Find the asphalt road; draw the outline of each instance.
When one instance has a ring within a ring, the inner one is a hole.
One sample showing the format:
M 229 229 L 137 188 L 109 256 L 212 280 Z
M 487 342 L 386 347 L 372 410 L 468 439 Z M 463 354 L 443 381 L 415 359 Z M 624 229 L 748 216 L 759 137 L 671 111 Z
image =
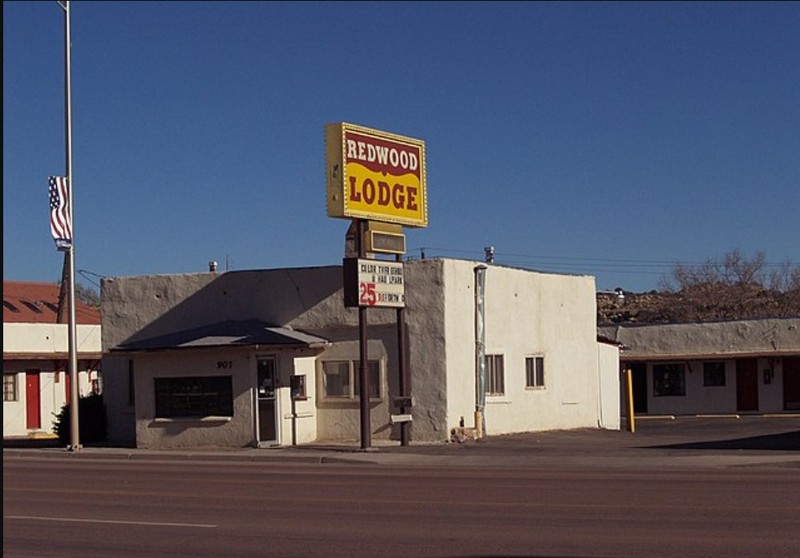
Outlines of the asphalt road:
M 661 469 L 641 468 L 603 469 L 399 467 L 364 464 L 325 464 L 126 460 L 23 457 L 4 461 L 3 496 L 3 555 L 10 558 L 159 557 L 477 557 L 500 556 L 559 557 L 795 557 L 800 555 L 800 468 Z

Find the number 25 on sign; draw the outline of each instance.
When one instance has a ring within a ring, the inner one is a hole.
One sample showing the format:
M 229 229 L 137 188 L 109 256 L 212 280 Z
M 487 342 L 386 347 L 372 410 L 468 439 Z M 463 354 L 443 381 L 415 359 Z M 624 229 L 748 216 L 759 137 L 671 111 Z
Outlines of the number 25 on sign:
M 360 304 L 368 306 L 374 306 L 376 302 L 377 298 L 376 291 L 376 287 L 375 283 L 360 282 L 359 286 L 359 290 Z

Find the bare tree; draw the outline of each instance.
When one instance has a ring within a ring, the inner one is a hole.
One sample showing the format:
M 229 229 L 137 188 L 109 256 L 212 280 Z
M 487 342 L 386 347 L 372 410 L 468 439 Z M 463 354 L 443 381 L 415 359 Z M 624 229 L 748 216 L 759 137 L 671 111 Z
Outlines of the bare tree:
M 701 321 L 735 319 L 800 316 L 800 268 L 788 260 L 776 270 L 769 272 L 764 252 L 758 252 L 751 258 L 746 257 L 740 250 L 736 249 L 717 259 L 708 259 L 700 265 L 690 265 L 678 262 L 674 265 L 671 275 L 662 279 L 661 287 L 670 297 L 664 300 L 665 307 L 659 308 L 658 314 L 669 321 Z

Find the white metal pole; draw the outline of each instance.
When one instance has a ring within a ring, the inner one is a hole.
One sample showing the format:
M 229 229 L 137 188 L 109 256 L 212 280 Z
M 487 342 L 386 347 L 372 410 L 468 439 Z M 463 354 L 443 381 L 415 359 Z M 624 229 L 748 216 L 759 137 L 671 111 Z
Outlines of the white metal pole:
M 69 316 L 68 336 L 69 356 L 70 398 L 70 444 L 68 448 L 71 452 L 81 449 L 79 431 L 79 375 L 77 353 L 77 339 L 75 289 L 75 256 L 74 189 L 72 161 L 72 124 L 71 101 L 71 39 L 70 0 L 64 0 L 63 4 L 59 2 L 65 13 L 65 104 L 66 156 L 66 170 L 68 189 L 68 210 L 72 231 L 71 243 L 67 251 L 69 285 L 68 294 Z

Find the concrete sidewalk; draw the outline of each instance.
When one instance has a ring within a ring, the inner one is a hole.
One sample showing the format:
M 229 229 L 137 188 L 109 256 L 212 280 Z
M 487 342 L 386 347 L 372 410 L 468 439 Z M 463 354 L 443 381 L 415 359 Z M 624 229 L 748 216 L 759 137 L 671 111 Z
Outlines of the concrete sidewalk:
M 174 461 L 237 461 L 257 463 L 334 464 L 353 464 L 416 467 L 569 468 L 713 467 L 779 467 L 800 468 L 800 417 L 793 415 L 771 416 L 663 418 L 637 421 L 636 432 L 585 429 L 493 436 L 461 443 L 415 444 L 403 447 L 397 441 L 374 441 L 371 449 L 362 450 L 358 441 L 273 448 L 203 448 L 160 450 L 89 446 L 71 452 L 49 441 L 28 442 L 4 440 L 3 459 L 39 458 Z

